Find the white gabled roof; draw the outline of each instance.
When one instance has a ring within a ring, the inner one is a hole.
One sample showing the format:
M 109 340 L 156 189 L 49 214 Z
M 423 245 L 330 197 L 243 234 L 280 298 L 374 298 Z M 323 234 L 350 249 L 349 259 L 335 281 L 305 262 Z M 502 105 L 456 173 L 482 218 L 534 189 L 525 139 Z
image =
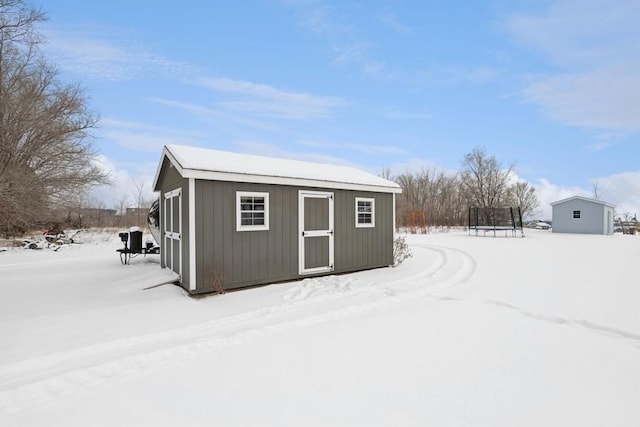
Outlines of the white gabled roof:
M 153 187 L 154 191 L 158 191 L 157 187 L 159 176 L 164 158 L 168 158 L 173 165 L 184 178 L 287 185 L 395 193 L 401 193 L 401 187 L 396 183 L 356 168 L 344 166 L 261 156 L 235 153 L 195 147 L 169 144 L 165 146 L 154 180 Z
M 603 205 L 608 206 L 615 209 L 615 205 L 604 201 L 580 196 L 575 196 L 567 198 L 554 202 L 551 203 L 552 206 L 559 204 L 560 204 L 573 200 L 580 200 L 594 203 Z

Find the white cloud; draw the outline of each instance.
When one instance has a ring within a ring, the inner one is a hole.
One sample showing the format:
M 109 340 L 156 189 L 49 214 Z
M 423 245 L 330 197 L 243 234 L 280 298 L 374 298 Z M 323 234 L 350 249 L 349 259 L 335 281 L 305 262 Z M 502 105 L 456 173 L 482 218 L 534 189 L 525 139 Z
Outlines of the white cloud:
M 395 31 L 399 33 L 408 33 L 412 32 L 412 28 L 407 25 L 403 24 L 399 19 L 394 13 L 387 13 L 379 17 L 380 21 Z
M 165 145 L 170 144 L 195 145 L 197 143 L 193 139 L 184 137 L 179 135 L 174 135 L 146 134 L 142 132 L 108 131 L 104 135 L 115 142 L 119 145 L 131 150 L 151 152 L 160 152 Z
M 363 67 L 363 71 L 366 75 L 378 77 L 383 71 L 386 67 L 385 63 L 381 61 L 372 60 L 366 62 Z
M 95 164 L 102 170 L 108 173 L 111 179 L 111 184 L 95 187 L 90 194 L 91 199 L 101 202 L 106 209 L 118 209 L 121 207 L 133 207 L 137 191 L 137 186 L 142 186 L 145 199 L 150 200 L 156 197 L 152 191 L 151 187 L 154 177 L 151 173 L 155 173 L 156 165 L 154 164 L 136 165 L 135 169 L 132 165 L 120 165 L 115 163 L 110 159 L 103 155 L 98 155 L 95 160 Z
M 600 198 L 616 205 L 616 214 L 622 214 L 627 213 L 636 214 L 640 214 L 640 170 L 633 172 L 625 172 L 604 177 L 599 177 L 592 179 L 592 182 L 597 183 L 599 192 L 601 196 Z
M 600 141 L 602 142 L 596 142 L 588 145 L 587 147 L 591 150 L 595 152 L 599 151 L 603 151 L 607 149 L 613 145 L 612 143 L 608 142 Z
M 165 144 L 170 144 L 198 145 L 196 144 L 205 137 L 196 132 L 151 125 L 144 123 L 118 120 L 110 118 L 101 120 L 101 132 L 103 137 L 111 140 L 121 146 L 131 150 L 149 152 L 160 152 Z
M 239 151 L 256 155 L 261 155 L 271 157 L 283 158 L 330 164 L 350 166 L 359 167 L 342 158 L 315 152 L 294 152 L 283 149 L 279 146 L 267 143 L 255 141 L 244 140 L 235 142 L 234 145 L 239 148 Z
M 338 14 L 325 2 L 321 0 L 280 0 L 282 4 L 291 7 L 298 13 L 300 26 L 330 46 L 330 50 L 333 54 L 333 61 L 337 64 L 355 64 L 361 66 L 364 74 L 371 76 L 377 76 L 385 70 L 385 62 L 374 58 L 371 52 L 373 46 L 370 41 L 358 33 L 358 29 L 344 19 L 344 14 Z M 396 20 L 396 31 L 403 26 Z M 388 21 L 386 25 L 392 25 Z
M 331 115 L 333 109 L 344 104 L 341 98 L 312 95 L 307 93 L 295 92 L 279 89 L 269 85 L 224 78 L 216 78 L 214 79 L 198 79 L 197 83 L 207 88 L 220 92 L 229 93 L 242 98 L 234 100 L 221 102 L 220 105 L 233 110 L 280 118 L 293 119 L 306 119 L 327 117 Z
M 200 116 L 213 117 L 220 118 L 224 117 L 224 113 L 218 110 L 208 107 L 191 103 L 163 98 L 153 97 L 155 98 L 149 98 L 149 101 L 160 104 L 176 108 L 193 113 Z
M 196 72 L 195 67 L 189 64 L 173 61 L 154 52 L 150 48 L 139 42 L 132 42 L 133 37 L 125 39 L 113 36 L 122 32 L 118 31 L 83 27 L 77 28 L 65 28 L 45 27 L 44 34 L 47 40 L 45 47 L 47 53 L 53 57 L 56 63 L 61 69 L 80 74 L 86 77 L 115 81 L 132 80 L 151 76 L 172 77 L 178 75 L 183 77 L 188 76 Z
M 360 143 L 345 143 L 343 144 L 338 144 L 338 148 L 344 147 L 345 148 L 365 154 L 370 153 L 381 155 L 398 155 L 406 153 L 403 149 L 390 145 L 380 145 Z
M 226 122 L 233 122 L 259 129 L 269 131 L 276 131 L 280 129 L 279 127 L 272 123 L 248 118 L 243 115 L 231 114 L 219 109 L 212 108 L 196 104 L 180 101 L 161 98 L 151 98 L 150 101 L 189 112 L 197 116 L 206 120 L 222 120 Z
M 626 131 L 640 131 L 640 65 L 629 64 L 628 66 L 611 66 L 579 73 L 561 75 L 536 81 L 528 86 L 524 92 L 524 96 L 527 101 L 541 106 L 544 112 L 548 117 L 566 124 L 587 128 L 602 129 L 616 129 Z
M 400 155 L 406 153 L 403 149 L 390 145 L 380 145 L 361 143 L 339 142 L 333 142 L 317 140 L 299 140 L 297 144 L 310 147 L 321 148 L 325 150 L 330 149 L 334 151 L 339 151 L 348 150 L 364 154 L 391 155 Z
M 413 157 L 400 162 L 395 162 L 389 165 L 383 165 L 383 167 L 388 167 L 391 171 L 393 175 L 400 175 L 406 173 L 416 173 L 423 170 L 428 170 L 441 171 L 447 175 L 454 175 L 459 172 L 455 170 L 445 168 L 438 164 L 430 160 L 425 160 L 427 159 Z
M 401 111 L 396 110 L 392 111 L 385 112 L 386 117 L 393 120 L 424 120 L 431 119 L 433 116 L 429 113 Z
M 520 13 L 512 15 L 507 21 L 507 28 L 518 40 L 550 57 L 555 63 L 566 65 L 592 65 L 605 62 L 612 63 L 638 57 L 640 53 L 640 45 L 636 42 L 640 36 L 640 28 L 638 24 L 640 17 L 640 3 L 636 0 L 618 0 L 614 2 L 607 0 L 558 0 L 551 2 L 537 4 L 548 5 L 546 9 L 537 13 Z
M 426 69 L 422 70 L 417 73 L 417 78 L 420 83 L 439 86 L 444 85 L 453 85 L 461 83 L 467 84 L 480 85 L 486 84 L 495 81 L 500 75 L 501 71 L 494 67 L 484 65 L 480 65 L 472 67 L 468 67 L 455 64 L 439 64 Z
M 548 181 L 547 179 L 541 178 L 535 183 L 531 183 L 536 190 L 536 195 L 539 202 L 538 212 L 541 217 L 537 219 L 550 220 L 552 216 L 552 212 L 551 203 L 559 200 L 578 195 L 578 196 L 591 197 L 590 192 L 578 187 L 562 187 Z
M 594 129 L 607 129 L 631 132 L 640 130 L 640 51 L 640 24 L 640 3 L 636 0 L 621 0 L 614 2 L 603 0 L 584 1 L 578 0 L 558 0 L 547 4 L 546 9 L 537 13 L 517 14 L 510 17 L 507 22 L 507 28 L 520 43 L 540 52 L 560 69 L 555 75 L 535 76 L 529 83 L 524 91 L 524 98 L 529 102 L 539 105 L 549 118 L 568 125 Z

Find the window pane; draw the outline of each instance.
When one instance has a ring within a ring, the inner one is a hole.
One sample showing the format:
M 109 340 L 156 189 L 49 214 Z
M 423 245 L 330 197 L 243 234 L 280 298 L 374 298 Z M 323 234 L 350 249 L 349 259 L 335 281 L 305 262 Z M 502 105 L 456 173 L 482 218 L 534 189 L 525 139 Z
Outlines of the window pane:
M 241 215 L 241 225 L 252 225 L 252 216 L 251 212 L 242 212 Z
M 356 198 L 356 226 L 373 226 L 374 222 L 374 200 L 372 199 L 364 198 L 360 199 Z
M 264 212 L 241 212 L 241 225 L 265 225 L 265 219 Z
M 243 226 L 248 230 L 263 229 L 268 229 L 268 201 L 269 199 L 267 193 L 257 193 L 255 194 L 246 193 L 242 194 L 238 194 L 237 203 L 237 217 L 238 231 L 242 231 Z
M 368 201 L 359 201 L 358 204 L 358 212 L 368 212 L 368 213 L 372 212 L 372 203 Z
M 368 224 L 372 223 L 372 218 L 371 214 L 365 213 L 359 213 L 358 216 L 358 223 L 361 224 Z

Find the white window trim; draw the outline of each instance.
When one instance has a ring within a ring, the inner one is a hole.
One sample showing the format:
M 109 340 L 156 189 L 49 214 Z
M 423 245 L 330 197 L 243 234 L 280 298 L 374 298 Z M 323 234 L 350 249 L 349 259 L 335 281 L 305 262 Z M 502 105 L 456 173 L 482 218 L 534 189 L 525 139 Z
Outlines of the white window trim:
M 375 198 L 357 197 L 355 199 L 355 228 L 375 228 Z M 367 202 L 371 203 L 371 223 L 358 223 L 358 203 L 359 201 Z
M 236 231 L 256 231 L 269 230 L 269 192 L 254 192 L 236 191 Z M 263 197 L 265 206 L 264 216 L 265 224 L 263 225 L 241 225 L 241 197 Z

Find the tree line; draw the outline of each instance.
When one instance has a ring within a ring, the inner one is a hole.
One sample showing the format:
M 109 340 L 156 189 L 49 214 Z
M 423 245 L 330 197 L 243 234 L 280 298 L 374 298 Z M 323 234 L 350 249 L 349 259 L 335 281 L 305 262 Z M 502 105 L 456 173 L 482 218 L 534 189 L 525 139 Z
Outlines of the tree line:
M 455 174 L 434 168 L 425 168 L 417 172 L 408 171 L 394 176 L 386 169 L 381 175 L 398 183 L 403 191 L 396 197 L 396 222 L 398 227 L 407 227 L 416 218 L 415 213 L 421 214 L 426 226 L 445 227 L 467 225 L 469 207 L 487 208 L 520 207 L 523 218 L 532 217 L 539 204 L 533 187 L 527 182 L 515 180 L 514 165 L 503 166 L 493 155 L 488 155 L 484 149 L 477 148 L 463 157 L 461 170 Z

